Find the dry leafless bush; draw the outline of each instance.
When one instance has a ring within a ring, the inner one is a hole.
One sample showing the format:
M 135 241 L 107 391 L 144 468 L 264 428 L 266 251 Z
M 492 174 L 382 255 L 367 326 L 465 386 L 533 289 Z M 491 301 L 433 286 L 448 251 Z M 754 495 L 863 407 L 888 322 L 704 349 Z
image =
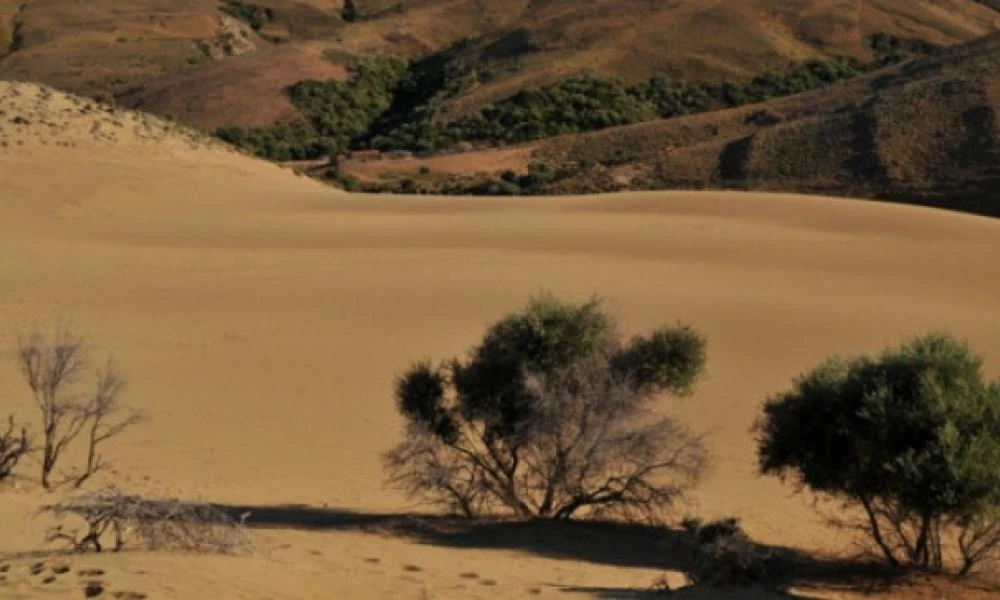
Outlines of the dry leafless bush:
M 17 356 L 21 373 L 30 389 L 41 416 L 42 442 L 41 448 L 42 460 L 41 482 L 46 489 L 52 488 L 51 474 L 68 446 L 82 434 L 87 442 L 87 457 L 85 467 L 71 479 L 77 487 L 97 472 L 107 467 L 107 463 L 98 451 L 101 444 L 118 435 L 141 420 L 141 415 L 125 405 L 122 399 L 125 382 L 110 359 L 102 368 L 90 369 L 87 360 L 87 348 L 83 340 L 65 331 L 60 331 L 49 341 L 36 333 L 20 341 Z M 87 389 L 84 381 L 90 375 L 94 380 L 91 388 Z
M 31 443 L 25 426 L 18 428 L 15 424 L 13 414 L 8 418 L 8 428 L 0 434 L 0 482 L 12 476 L 18 463 L 31 449 Z
M 74 517 L 83 520 L 83 527 L 69 529 L 60 524 L 49 530 L 46 542 L 64 541 L 77 551 L 95 550 L 100 553 L 104 548 L 106 539 L 110 537 L 113 541 L 112 549 L 117 552 L 127 547 L 149 550 L 176 550 L 201 553 L 221 553 L 230 554 L 248 552 L 253 548 L 244 528 L 243 520 L 235 520 L 222 510 L 212 505 L 190 503 L 177 500 L 152 500 L 124 493 L 116 488 L 107 488 L 102 490 L 77 494 L 60 503 L 43 507 L 41 511 L 59 518 Z

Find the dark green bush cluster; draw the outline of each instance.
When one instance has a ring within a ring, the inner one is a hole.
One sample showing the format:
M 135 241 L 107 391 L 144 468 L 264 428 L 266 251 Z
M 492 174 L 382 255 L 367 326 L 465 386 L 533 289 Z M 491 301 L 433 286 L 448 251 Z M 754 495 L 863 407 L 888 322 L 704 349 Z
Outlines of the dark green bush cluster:
M 339 148 L 335 139 L 324 138 L 306 121 L 301 120 L 290 123 L 286 123 L 265 127 L 223 126 L 216 129 L 214 133 L 220 139 L 241 148 L 249 150 L 261 158 L 278 161 L 307 160 L 320 158 L 337 152 Z
M 364 135 L 376 120 L 391 107 L 397 88 L 407 72 L 407 62 L 393 57 L 364 57 L 355 60 L 351 67 L 351 76 L 348 81 L 304 81 L 287 88 L 290 99 L 311 124 L 321 137 L 335 140 L 337 148 L 343 151 L 349 149 L 353 141 Z
M 439 108 L 446 100 L 455 96 L 478 81 L 478 72 L 468 68 L 462 61 L 453 59 L 448 51 L 412 63 L 405 76 L 401 79 L 391 106 L 373 126 L 365 141 L 372 148 L 385 151 L 390 150 L 432 151 L 449 147 L 463 139 L 450 128 L 439 125 Z
M 244 2 L 237 0 L 227 0 L 220 5 L 219 9 L 228 14 L 249 24 L 254 31 L 258 31 L 266 25 L 274 20 L 275 16 L 273 10 L 267 7 L 263 7 L 256 4 Z
M 878 32 L 871 37 L 870 46 L 874 54 L 877 66 L 885 66 L 899 63 L 919 55 L 927 54 L 940 47 L 922 40 L 902 38 L 885 32 Z
M 860 73 L 861 65 L 850 59 L 839 58 L 828 60 L 812 60 L 796 66 L 784 73 L 771 71 L 742 84 L 726 83 L 711 89 L 713 93 L 720 99 L 724 107 L 732 107 L 762 102 L 774 98 L 798 94 L 828 86 L 838 81 L 853 78 Z
M 618 80 L 604 78 L 594 74 L 583 74 L 540 88 L 523 90 L 503 102 L 485 107 L 477 114 L 454 123 L 449 128 L 457 132 L 456 136 L 465 139 L 482 139 L 491 141 L 516 142 L 598 129 L 653 119 L 658 115 L 653 105 L 644 101 Z
M 489 143 L 517 143 L 561 135 L 597 130 L 605 128 L 738 106 L 816 89 L 856 76 L 860 66 L 850 59 L 810 60 L 783 73 L 769 72 L 748 82 L 717 85 L 694 84 L 660 75 L 636 86 L 626 86 L 622 81 L 593 74 L 583 74 L 543 87 L 524 90 L 505 100 L 485 107 L 476 113 L 445 125 L 436 123 L 431 112 L 410 113 L 405 125 L 374 138 L 371 146 L 381 149 L 435 150 L 445 148 L 459 141 L 481 141 Z

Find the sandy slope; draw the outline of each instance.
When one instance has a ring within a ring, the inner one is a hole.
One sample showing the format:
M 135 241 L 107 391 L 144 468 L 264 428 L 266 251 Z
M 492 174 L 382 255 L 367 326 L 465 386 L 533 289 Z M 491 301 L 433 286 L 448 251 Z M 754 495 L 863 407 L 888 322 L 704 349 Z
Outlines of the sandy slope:
M 281 170 L 170 131 L 155 135 L 164 124 L 119 112 L 98 118 L 122 121 L 114 142 L 92 132 L 95 115 L 35 87 L 0 84 L 0 121 L 7 146 L 0 148 L 0 412 L 31 413 L 9 354 L 17 330 L 69 322 L 116 358 L 131 380 L 130 397 L 150 418 L 113 448 L 119 480 L 131 489 L 248 506 L 309 505 L 281 516 L 320 531 L 267 529 L 258 534 L 267 553 L 243 559 L 129 555 L 71 558 L 74 570 L 46 586 L 27 571 L 32 561 L 19 558 L 0 597 L 30 597 L 45 590 L 79 590 L 81 568 L 100 567 L 110 590 L 136 590 L 158 598 L 443 598 L 606 597 L 620 589 L 647 585 L 669 565 L 639 553 L 644 539 L 622 535 L 612 544 L 584 530 L 564 539 L 538 539 L 484 530 L 464 541 L 440 535 L 432 545 L 405 540 L 372 516 L 416 509 L 383 484 L 378 455 L 396 440 L 400 425 L 389 397 L 393 376 L 415 359 L 448 357 L 465 351 L 487 324 L 543 288 L 573 300 L 599 293 L 632 330 L 682 318 L 703 330 L 710 341 L 709 374 L 692 399 L 663 405 L 710 434 L 717 467 L 688 510 L 705 515 L 740 514 L 754 535 L 776 544 L 841 550 L 847 542 L 821 527 L 806 502 L 775 482 L 755 477 L 749 428 L 760 401 L 829 353 L 872 350 L 931 329 L 945 329 L 967 339 L 986 356 L 991 374 L 1000 376 L 1000 222 L 945 212 L 865 202 L 772 195 L 661 193 L 562 199 L 427 199 L 348 196 Z M 37 549 L 44 521 L 26 518 L 41 496 L 29 486 L 0 493 L 0 555 Z M 9 123 L 20 114 L 32 124 Z

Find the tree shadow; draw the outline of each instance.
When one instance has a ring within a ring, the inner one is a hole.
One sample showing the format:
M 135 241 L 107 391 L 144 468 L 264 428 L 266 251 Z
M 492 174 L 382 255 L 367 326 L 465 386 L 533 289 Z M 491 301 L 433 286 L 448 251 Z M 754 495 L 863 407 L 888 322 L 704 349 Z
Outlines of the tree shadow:
M 515 550 L 543 557 L 622 567 L 641 568 L 687 573 L 691 571 L 696 557 L 688 534 L 677 529 L 619 522 L 534 520 L 491 518 L 470 518 L 410 513 L 380 513 L 301 505 L 256 506 L 240 505 L 215 505 L 237 519 L 244 518 L 247 527 L 263 529 L 287 528 L 314 531 L 350 531 L 393 536 L 419 543 L 451 548 Z M 771 569 L 767 581 L 747 587 L 694 586 L 672 590 L 671 597 L 694 600 L 739 598 L 766 600 L 781 598 L 809 599 L 828 596 L 830 592 L 868 595 L 905 588 L 943 590 L 937 597 L 975 597 L 979 594 L 1000 594 L 1000 582 L 989 578 L 959 582 L 949 578 L 925 576 L 888 568 L 866 557 L 835 557 L 819 556 L 791 548 L 758 544 L 758 549 L 771 556 L 776 568 Z M 565 592 L 588 593 L 598 598 L 615 599 L 660 597 L 664 594 L 651 589 L 552 586 Z
M 421 514 L 368 513 L 334 508 L 321 508 L 297 505 L 265 506 L 215 505 L 237 519 L 246 514 L 245 524 L 251 528 L 287 528 L 317 531 L 352 531 L 391 535 L 427 544 L 453 548 L 518 550 L 544 557 L 588 562 L 616 566 L 673 570 L 684 570 L 688 563 L 683 551 L 685 540 L 682 532 L 661 527 L 623 523 L 452 517 Z
M 351 531 L 394 536 L 420 543 L 450 548 L 515 550 L 539 556 L 613 566 L 687 572 L 691 570 L 695 557 L 689 536 L 683 531 L 664 527 L 616 522 L 529 520 L 455 517 L 408 513 L 379 513 L 300 505 L 258 506 L 216 505 L 235 518 L 245 517 L 245 524 L 253 529 L 286 528 L 314 531 Z M 887 569 L 879 563 L 861 558 L 837 558 L 821 557 L 788 547 L 759 545 L 760 549 L 773 557 L 778 567 L 766 584 L 748 588 L 732 588 L 743 591 L 730 596 L 721 595 L 721 588 L 695 587 L 674 591 L 681 598 L 810 598 L 811 590 L 874 594 L 907 582 L 907 573 Z M 654 593 L 649 590 L 624 588 L 589 589 L 561 587 L 566 592 L 588 592 L 600 598 L 645 598 Z
M 669 592 L 650 589 L 619 588 L 601 587 L 577 587 L 563 587 L 559 590 L 568 593 L 587 594 L 600 600 L 624 600 L 660 598 L 668 597 L 673 600 L 786 600 L 790 599 L 805 600 L 820 600 L 820 597 L 799 594 L 799 593 L 768 589 L 764 587 L 723 587 L 693 586 L 669 591 Z

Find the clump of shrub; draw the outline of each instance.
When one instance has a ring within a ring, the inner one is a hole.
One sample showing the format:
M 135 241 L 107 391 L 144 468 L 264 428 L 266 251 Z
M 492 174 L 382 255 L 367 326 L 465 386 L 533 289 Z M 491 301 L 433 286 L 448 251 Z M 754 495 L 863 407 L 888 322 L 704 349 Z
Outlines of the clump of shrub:
M 761 584 L 768 581 L 777 575 L 777 558 L 774 551 L 762 547 L 752 541 L 742 528 L 735 517 L 706 523 L 696 519 L 684 520 L 683 526 L 694 549 L 694 562 L 687 575 L 692 584 L 713 586 Z
M 558 519 L 611 516 L 656 521 L 703 473 L 708 459 L 701 438 L 676 421 L 653 413 L 652 405 L 662 393 L 689 394 L 705 363 L 705 342 L 695 330 L 682 325 L 661 328 L 627 342 L 618 339 L 616 322 L 594 301 L 575 305 L 544 295 L 492 325 L 466 362 L 456 359 L 435 366 L 426 362 L 415 364 L 396 381 L 395 400 L 408 425 L 402 442 L 385 456 L 390 482 L 412 497 L 467 516 L 500 513 Z
M 871 37 L 870 46 L 878 66 L 886 66 L 899 63 L 919 55 L 927 54 L 939 48 L 939 46 L 917 39 L 904 38 L 884 32 L 878 32 Z
M 865 532 L 875 554 L 891 565 L 937 571 L 954 570 L 962 576 L 984 561 L 1000 555 L 1000 411 L 1000 382 L 985 382 L 981 362 L 966 345 L 942 334 L 924 336 L 874 357 L 835 358 L 823 363 L 797 379 L 791 389 L 769 399 L 756 426 L 760 472 L 791 479 L 816 493 L 838 499 L 859 514 L 858 522 L 845 519 L 842 524 Z M 957 564 L 949 566 L 949 557 L 959 557 Z
M 254 31 L 258 31 L 270 22 L 274 21 L 275 17 L 273 9 L 255 4 L 245 2 L 238 0 L 227 0 L 219 6 L 220 10 L 230 15 L 247 23 Z

